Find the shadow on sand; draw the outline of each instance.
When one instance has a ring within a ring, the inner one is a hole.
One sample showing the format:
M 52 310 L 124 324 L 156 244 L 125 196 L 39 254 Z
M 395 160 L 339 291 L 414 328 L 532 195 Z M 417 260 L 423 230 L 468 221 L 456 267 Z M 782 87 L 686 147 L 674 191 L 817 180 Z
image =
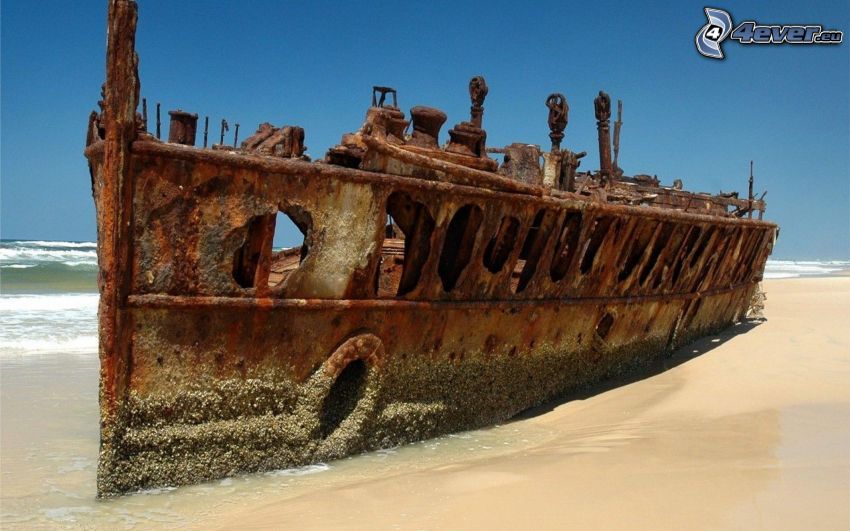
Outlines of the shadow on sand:
M 548 413 L 557 407 L 568 402 L 587 399 L 599 394 L 649 378 L 671 369 L 707 353 L 737 336 L 748 332 L 767 320 L 764 318 L 747 318 L 717 334 L 709 335 L 682 346 L 665 357 L 634 369 L 624 374 L 608 378 L 577 391 L 569 393 L 546 403 L 526 410 L 511 418 L 510 422 L 527 419 Z

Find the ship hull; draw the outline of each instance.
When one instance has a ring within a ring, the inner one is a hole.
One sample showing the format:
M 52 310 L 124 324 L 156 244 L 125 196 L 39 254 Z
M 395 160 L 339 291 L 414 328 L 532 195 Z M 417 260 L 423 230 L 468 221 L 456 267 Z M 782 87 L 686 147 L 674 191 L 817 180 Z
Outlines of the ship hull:
M 144 296 L 132 299 L 127 317 L 135 330 L 129 390 L 113 428 L 116 437 L 102 447 L 99 480 L 102 493 L 118 493 L 157 486 L 185 484 L 243 473 L 303 465 L 501 422 L 532 406 L 660 358 L 677 345 L 729 326 L 745 311 L 754 286 L 748 285 L 704 297 L 697 313 L 685 316 L 694 299 L 563 303 L 559 301 L 499 304 L 441 303 L 376 304 L 368 301 L 297 301 L 266 307 L 236 299 L 188 299 Z M 616 316 L 603 338 L 598 324 L 604 315 Z
M 97 490 L 103 497 L 156 486 L 186 484 L 243 473 L 303 465 L 504 421 L 527 408 L 658 359 L 682 344 L 731 325 L 745 314 L 774 241 L 775 226 L 762 221 L 722 218 L 478 188 L 439 180 L 440 175 L 410 177 L 141 142 L 132 143 L 121 199 L 105 197 L 102 143 L 89 148 L 101 246 L 102 284 L 115 286 L 118 302 L 112 314 L 101 308 L 101 452 Z M 305 227 L 305 253 L 296 270 L 271 283 L 273 218 L 281 210 Z M 401 270 L 390 268 L 383 247 L 388 212 L 406 233 Z

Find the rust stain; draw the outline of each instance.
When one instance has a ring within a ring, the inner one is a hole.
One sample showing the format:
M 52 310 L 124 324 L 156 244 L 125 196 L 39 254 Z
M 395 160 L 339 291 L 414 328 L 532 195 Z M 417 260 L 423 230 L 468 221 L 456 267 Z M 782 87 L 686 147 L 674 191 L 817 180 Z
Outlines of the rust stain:
M 307 155 L 303 127 L 265 123 L 238 145 L 225 143 L 223 120 L 220 142 L 207 149 L 207 119 L 203 147 L 196 147 L 197 114 L 172 110 L 167 142 L 147 132 L 147 107 L 139 114 L 138 60 L 134 50 L 136 4 L 129 0 L 109 0 L 107 72 L 100 111 L 90 115 L 86 152 L 91 170 L 98 228 L 102 432 L 97 492 L 103 497 L 154 486 L 184 484 L 233 474 L 308 463 L 500 421 L 543 401 L 657 358 L 694 339 L 731 325 L 746 315 L 778 233 L 777 225 L 761 220 L 767 205 L 749 189 L 749 195 L 692 193 L 648 175 L 627 176 L 618 165 L 622 104 L 615 123 L 613 161 L 609 128 L 611 99 L 601 91 L 595 101 L 601 169 L 578 172 L 584 153 L 562 147 L 570 109 L 564 94 L 554 93 L 545 100 L 552 149 L 521 143 L 488 149 L 482 111 L 489 88 L 481 75 L 470 80 L 470 118 L 450 128 L 444 149 L 439 134 L 448 117 L 437 108 L 414 106 L 407 120 L 394 89 L 376 85 L 363 125 L 314 163 Z M 272 249 L 278 212 L 288 216 L 305 237 L 294 249 Z

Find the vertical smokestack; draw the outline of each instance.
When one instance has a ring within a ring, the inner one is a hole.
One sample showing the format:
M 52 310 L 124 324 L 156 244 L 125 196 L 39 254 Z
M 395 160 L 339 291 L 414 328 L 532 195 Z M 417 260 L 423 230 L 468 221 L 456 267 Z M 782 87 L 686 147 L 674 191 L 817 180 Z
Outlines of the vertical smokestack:
M 178 109 L 174 111 L 169 111 L 170 119 L 169 137 L 167 142 L 181 144 L 191 146 L 195 146 L 196 135 L 196 131 L 198 115 L 193 113 L 189 113 Z

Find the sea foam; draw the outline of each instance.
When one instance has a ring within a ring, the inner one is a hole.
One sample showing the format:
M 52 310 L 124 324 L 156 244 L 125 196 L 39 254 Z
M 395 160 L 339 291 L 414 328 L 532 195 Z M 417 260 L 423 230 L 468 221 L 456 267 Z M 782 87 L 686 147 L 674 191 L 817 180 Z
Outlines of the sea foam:
M 765 270 L 764 279 L 794 278 L 803 276 L 822 275 L 826 275 L 850 268 L 850 261 L 802 261 L 780 260 L 768 260 Z
M 97 349 L 97 317 L 98 295 L 93 293 L 66 294 L 22 295 L 0 295 L 0 356 L 20 356 L 35 353 L 57 352 L 74 353 L 94 353 Z
M 44 248 L 17 245 L 11 246 L 4 246 L 0 250 L 0 268 L 27 266 L 31 267 L 49 263 L 61 263 L 71 266 L 97 266 L 97 255 L 95 249 Z

